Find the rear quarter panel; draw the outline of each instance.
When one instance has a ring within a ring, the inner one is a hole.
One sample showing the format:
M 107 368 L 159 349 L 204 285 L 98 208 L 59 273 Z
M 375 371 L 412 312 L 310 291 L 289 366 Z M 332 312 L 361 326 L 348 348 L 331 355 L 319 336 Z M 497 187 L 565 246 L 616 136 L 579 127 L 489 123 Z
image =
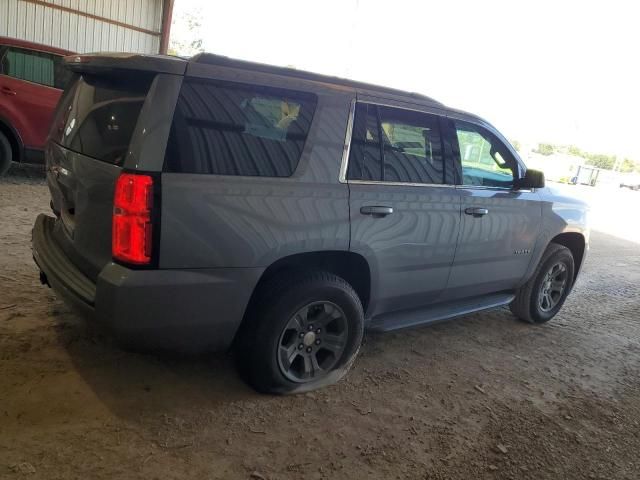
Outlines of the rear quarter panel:
M 322 85 L 316 87 L 310 82 L 278 78 L 258 73 L 247 74 L 248 78 L 241 77 L 234 69 L 196 65 L 194 76 L 208 76 L 212 72 L 220 79 L 256 83 L 315 93 L 318 97 L 315 114 L 298 167 L 291 178 L 250 177 L 173 173 L 163 173 L 162 178 L 162 229 L 160 245 L 160 268 L 175 268 L 265 267 L 285 256 L 312 251 L 333 250 L 349 250 L 349 219 L 348 186 L 338 181 L 350 103 L 353 97 L 351 92 L 336 91 Z

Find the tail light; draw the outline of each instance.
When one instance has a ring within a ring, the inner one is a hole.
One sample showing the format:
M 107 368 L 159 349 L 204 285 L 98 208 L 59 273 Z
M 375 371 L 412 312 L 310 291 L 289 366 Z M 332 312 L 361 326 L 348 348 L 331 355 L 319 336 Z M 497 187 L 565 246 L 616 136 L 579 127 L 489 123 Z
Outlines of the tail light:
M 150 175 L 122 173 L 117 180 L 115 188 L 114 203 L 112 222 L 112 255 L 114 259 L 133 264 L 143 265 L 151 263 L 152 253 L 152 220 L 151 216 L 153 205 L 153 179 Z

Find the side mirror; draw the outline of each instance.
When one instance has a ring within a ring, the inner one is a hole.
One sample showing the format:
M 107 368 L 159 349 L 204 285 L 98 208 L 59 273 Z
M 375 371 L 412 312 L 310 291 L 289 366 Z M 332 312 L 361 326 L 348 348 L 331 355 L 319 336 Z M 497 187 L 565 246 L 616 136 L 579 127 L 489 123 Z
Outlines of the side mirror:
M 545 188 L 545 181 L 544 172 L 532 169 L 527 169 L 524 177 L 517 180 L 515 184 L 517 189 L 524 189 Z

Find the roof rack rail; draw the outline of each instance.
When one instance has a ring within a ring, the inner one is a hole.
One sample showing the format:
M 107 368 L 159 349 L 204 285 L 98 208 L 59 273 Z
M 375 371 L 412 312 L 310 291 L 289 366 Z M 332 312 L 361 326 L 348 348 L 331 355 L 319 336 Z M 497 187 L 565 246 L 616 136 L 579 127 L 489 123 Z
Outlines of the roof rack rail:
M 284 75 L 309 80 L 367 90 L 377 91 L 396 95 L 412 97 L 416 99 L 433 103 L 442 106 L 443 104 L 432 98 L 421 94 L 352 80 L 297 69 L 289 67 L 283 67 L 237 59 L 225 56 L 205 52 L 194 55 L 189 61 L 195 63 L 222 66 L 250 70 L 265 73 Z

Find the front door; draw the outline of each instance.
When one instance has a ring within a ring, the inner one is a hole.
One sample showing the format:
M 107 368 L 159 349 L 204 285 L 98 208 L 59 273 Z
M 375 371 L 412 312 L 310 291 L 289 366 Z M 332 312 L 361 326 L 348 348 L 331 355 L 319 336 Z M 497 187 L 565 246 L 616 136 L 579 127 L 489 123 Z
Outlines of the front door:
M 351 250 L 364 256 L 371 268 L 372 300 L 367 313 L 370 317 L 387 312 L 419 307 L 436 301 L 445 288 L 454 256 L 460 221 L 460 193 L 453 184 L 453 168 L 447 168 L 441 133 L 441 119 L 438 115 L 358 102 L 356 108 L 347 174 L 350 194 Z
M 540 228 L 542 216 L 541 204 L 538 193 L 514 189 L 514 182 L 524 171 L 509 148 L 495 133 L 479 125 L 453 119 L 448 124 L 459 179 L 457 188 L 462 197 L 462 220 L 460 236 L 447 288 L 446 299 L 460 298 L 511 290 L 518 286 L 528 268 Z

